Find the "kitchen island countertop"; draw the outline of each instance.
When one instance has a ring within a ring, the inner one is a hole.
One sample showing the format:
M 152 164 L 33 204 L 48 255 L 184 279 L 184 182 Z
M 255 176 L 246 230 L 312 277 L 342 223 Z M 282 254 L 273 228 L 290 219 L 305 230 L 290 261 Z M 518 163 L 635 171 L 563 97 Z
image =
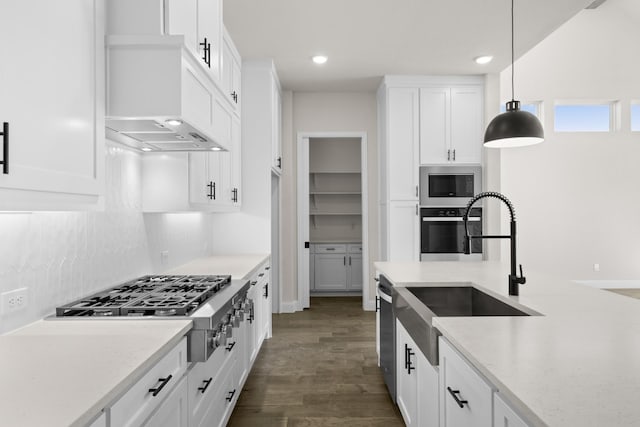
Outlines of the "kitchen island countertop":
M 138 380 L 173 347 L 177 344 L 192 327 L 192 320 L 122 320 L 118 319 L 102 320 L 83 320 L 71 319 L 38 321 L 0 337 L 0 424 L 8 426 L 35 427 L 52 427 L 83 426 L 88 424 Z
M 426 286 L 460 284 L 471 284 L 538 312 L 541 316 L 519 317 L 438 317 L 433 319 L 434 326 L 534 425 L 562 426 L 640 426 L 640 301 L 525 269 L 527 284 L 520 286 L 520 296 L 508 296 L 508 264 L 488 262 L 378 262 L 374 266 L 396 286 Z

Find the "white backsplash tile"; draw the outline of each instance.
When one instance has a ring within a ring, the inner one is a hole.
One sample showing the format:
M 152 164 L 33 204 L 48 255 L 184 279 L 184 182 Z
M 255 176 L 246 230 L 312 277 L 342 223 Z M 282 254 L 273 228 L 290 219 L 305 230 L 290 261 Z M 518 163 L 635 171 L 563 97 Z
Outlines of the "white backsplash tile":
M 210 253 L 212 238 L 211 214 L 193 213 L 143 214 L 141 210 L 141 154 L 108 142 L 106 157 L 106 175 L 105 208 L 104 212 L 58 212 L 0 213 L 0 292 L 28 287 L 28 305 L 26 309 L 11 313 L 0 312 L 0 334 L 17 328 L 54 313 L 55 307 L 111 286 L 144 274 L 158 273 Z M 167 263 L 162 265 L 161 251 L 168 251 Z

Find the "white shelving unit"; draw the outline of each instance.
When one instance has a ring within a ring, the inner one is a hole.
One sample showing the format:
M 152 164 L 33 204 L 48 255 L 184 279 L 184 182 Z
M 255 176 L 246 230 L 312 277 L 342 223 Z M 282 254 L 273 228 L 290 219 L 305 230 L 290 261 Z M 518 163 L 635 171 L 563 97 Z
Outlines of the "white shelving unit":
M 316 248 L 311 255 L 311 288 L 314 292 L 329 291 L 359 292 L 362 288 L 361 270 L 357 279 L 353 277 L 354 269 L 362 269 L 361 253 L 362 231 L 362 177 L 360 163 L 360 138 L 312 138 L 309 147 L 309 233 L 310 241 Z M 359 253 L 346 249 L 360 247 Z

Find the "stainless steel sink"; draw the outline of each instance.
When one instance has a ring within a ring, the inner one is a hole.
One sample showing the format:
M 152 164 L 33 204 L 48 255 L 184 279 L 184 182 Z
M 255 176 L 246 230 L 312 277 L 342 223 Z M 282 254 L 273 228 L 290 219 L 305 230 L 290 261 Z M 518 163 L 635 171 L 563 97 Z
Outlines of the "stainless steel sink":
M 474 287 L 470 285 L 462 285 L 458 286 L 404 287 L 395 287 L 393 299 L 394 314 L 403 324 L 418 346 L 432 365 L 438 366 L 438 337 L 442 335 L 439 330 L 433 326 L 433 317 L 463 317 L 486 316 L 525 316 L 538 315 L 540 314 L 523 306 L 516 307 L 517 303 L 512 301 L 512 305 Z
M 407 288 L 417 299 L 425 305 L 438 317 L 465 316 L 527 316 L 530 315 L 489 295 L 471 286 L 465 286 L 463 287 L 411 287 Z

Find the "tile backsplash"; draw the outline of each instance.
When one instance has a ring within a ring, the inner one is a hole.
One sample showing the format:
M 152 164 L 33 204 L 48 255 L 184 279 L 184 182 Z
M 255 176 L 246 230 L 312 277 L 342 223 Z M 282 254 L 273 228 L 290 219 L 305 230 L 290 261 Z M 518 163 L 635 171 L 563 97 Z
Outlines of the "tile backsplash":
M 56 306 L 144 274 L 157 273 L 210 253 L 212 238 L 211 214 L 191 213 L 142 214 L 141 206 L 141 154 L 107 142 L 105 180 L 105 210 L 98 212 L 62 212 L 0 213 L 0 293 L 24 287 L 28 288 L 26 308 L 13 312 L 0 311 L 0 334 L 14 329 L 54 313 Z

